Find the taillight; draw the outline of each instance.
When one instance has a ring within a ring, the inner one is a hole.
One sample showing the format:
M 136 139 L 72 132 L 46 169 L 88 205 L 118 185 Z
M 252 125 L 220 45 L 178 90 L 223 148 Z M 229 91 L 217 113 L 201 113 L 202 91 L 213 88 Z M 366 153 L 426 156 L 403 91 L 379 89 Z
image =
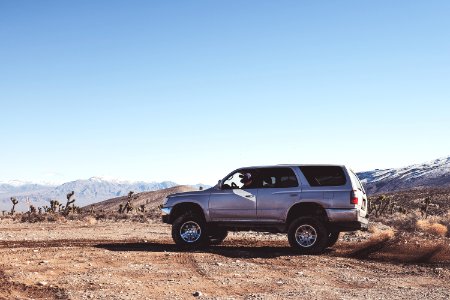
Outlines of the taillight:
M 350 197 L 350 204 L 358 205 L 359 200 L 355 192 L 357 191 L 352 191 Z

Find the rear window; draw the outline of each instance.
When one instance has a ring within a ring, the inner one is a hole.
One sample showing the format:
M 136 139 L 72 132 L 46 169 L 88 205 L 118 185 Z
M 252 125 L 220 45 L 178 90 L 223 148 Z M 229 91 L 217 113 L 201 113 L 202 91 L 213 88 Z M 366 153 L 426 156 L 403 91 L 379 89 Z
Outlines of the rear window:
M 300 169 L 306 178 L 310 186 L 341 186 L 346 184 L 346 177 L 344 172 L 342 168 L 337 166 L 301 166 Z
M 264 168 L 260 174 L 261 178 L 261 188 L 283 188 L 298 187 L 298 182 L 296 176 L 291 168 Z

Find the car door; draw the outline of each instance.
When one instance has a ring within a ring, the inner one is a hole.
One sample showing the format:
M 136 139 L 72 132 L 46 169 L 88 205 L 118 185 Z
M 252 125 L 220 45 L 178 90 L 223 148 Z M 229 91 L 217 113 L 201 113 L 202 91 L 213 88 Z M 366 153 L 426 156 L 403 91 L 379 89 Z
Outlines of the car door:
M 256 205 L 258 189 L 254 184 L 247 187 L 241 182 L 242 178 L 245 174 L 250 174 L 255 175 L 255 170 L 237 170 L 228 176 L 223 180 L 222 187 L 218 188 L 211 192 L 209 204 L 210 221 L 242 221 L 247 222 L 256 220 Z
M 279 222 L 284 220 L 287 211 L 292 205 L 300 200 L 301 196 L 301 189 L 298 178 L 292 168 L 288 167 L 276 167 L 272 168 L 265 168 L 261 170 L 261 186 L 258 190 L 257 209 L 257 218 L 259 222 Z

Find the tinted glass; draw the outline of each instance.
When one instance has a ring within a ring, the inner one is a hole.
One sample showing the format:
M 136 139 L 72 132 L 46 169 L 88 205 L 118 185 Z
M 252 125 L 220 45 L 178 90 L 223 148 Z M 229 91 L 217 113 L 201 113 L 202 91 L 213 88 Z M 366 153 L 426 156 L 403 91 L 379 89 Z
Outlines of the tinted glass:
M 350 172 L 350 176 L 352 176 L 353 177 L 355 182 L 357 186 L 357 189 L 358 187 L 361 191 L 365 192 L 363 187 L 359 179 L 356 174 L 352 171 Z
M 224 181 L 222 185 L 222 189 L 246 189 L 255 188 L 259 187 L 259 174 L 256 170 L 250 169 L 246 169 L 244 170 L 239 170 L 232 174 L 227 178 Z M 244 177 L 248 179 L 246 181 Z
M 340 186 L 346 184 L 346 178 L 344 172 L 342 168 L 337 166 L 301 166 L 300 169 L 306 178 L 310 186 Z
M 297 178 L 295 174 L 291 168 L 268 168 L 266 169 L 262 169 L 260 175 L 260 186 L 263 188 L 281 188 L 298 187 L 298 182 Z

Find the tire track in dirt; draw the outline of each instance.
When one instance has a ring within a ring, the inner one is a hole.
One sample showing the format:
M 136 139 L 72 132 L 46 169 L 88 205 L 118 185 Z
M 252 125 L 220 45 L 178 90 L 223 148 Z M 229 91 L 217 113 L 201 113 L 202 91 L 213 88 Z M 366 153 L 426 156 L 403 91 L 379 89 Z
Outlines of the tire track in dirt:
M 82 239 L 78 240 L 62 239 L 57 240 L 37 241 L 22 241 L 24 240 L 16 241 L 0 241 L 0 248 L 9 248 L 7 249 L 16 248 L 48 248 L 71 247 L 91 247 L 97 244 L 107 243 L 110 244 L 118 244 L 135 243 L 140 241 L 140 239 L 123 239 L 119 240 L 97 239 Z
M 57 287 L 36 286 L 32 286 L 21 283 L 15 282 L 10 280 L 2 270 L 0 270 L 0 299 L 3 300 L 31 298 L 32 299 L 55 299 L 62 300 L 69 299 L 69 297 L 65 290 Z
M 217 283 L 214 277 L 210 276 L 206 270 L 200 266 L 198 262 L 195 258 L 193 252 L 182 252 L 176 254 L 175 259 L 179 264 L 183 266 L 192 271 L 200 276 L 202 280 L 204 285 L 203 287 L 214 291 L 214 296 L 223 295 L 230 295 L 230 292 L 241 296 L 242 291 L 236 293 L 233 289 L 231 292 L 229 286 L 226 288 Z

